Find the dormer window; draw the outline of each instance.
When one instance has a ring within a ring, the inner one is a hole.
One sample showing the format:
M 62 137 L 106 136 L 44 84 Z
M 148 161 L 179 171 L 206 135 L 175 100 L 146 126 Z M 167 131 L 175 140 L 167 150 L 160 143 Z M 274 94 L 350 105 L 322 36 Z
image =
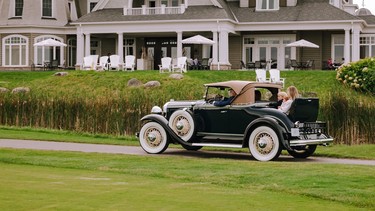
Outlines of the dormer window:
M 23 0 L 15 0 L 15 17 L 22 17 L 23 13 L 23 4 L 24 6 Z
M 97 4 L 99 0 L 89 0 L 88 5 L 88 13 L 92 12 L 94 8 Z
M 42 16 L 45 17 L 52 17 L 52 1 L 54 0 L 43 0 L 42 3 Z
M 272 10 L 270 11 L 279 10 L 279 0 L 257 0 L 256 3 L 256 10 L 259 11 L 267 11 Z

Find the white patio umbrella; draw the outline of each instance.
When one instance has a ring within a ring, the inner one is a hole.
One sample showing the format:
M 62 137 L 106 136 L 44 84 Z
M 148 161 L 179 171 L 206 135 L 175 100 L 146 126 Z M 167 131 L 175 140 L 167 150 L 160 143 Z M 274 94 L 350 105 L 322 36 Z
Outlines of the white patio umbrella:
M 302 47 L 315 48 L 319 48 L 319 46 L 313 43 L 303 39 L 287 44 L 286 46 L 289 47 Z
M 215 44 L 215 41 L 209 39 L 200 35 L 198 35 L 188 38 L 182 40 L 182 43 L 185 44 L 208 44 L 210 45 Z
M 286 46 L 289 47 L 301 47 L 303 49 L 304 47 L 311 48 L 319 48 L 319 46 L 313 43 L 303 39 L 287 44 Z M 301 59 L 303 56 L 303 52 L 301 49 L 300 55 Z
M 50 38 L 51 39 L 47 39 L 34 44 L 34 46 L 50 46 L 55 47 L 53 46 L 58 47 L 64 47 L 68 46 L 66 44 Z

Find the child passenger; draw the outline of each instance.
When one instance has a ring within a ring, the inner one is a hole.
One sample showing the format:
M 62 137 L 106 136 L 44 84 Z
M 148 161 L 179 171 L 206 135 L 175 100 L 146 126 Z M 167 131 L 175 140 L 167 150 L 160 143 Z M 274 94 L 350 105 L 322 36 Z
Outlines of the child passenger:
M 289 111 L 293 101 L 290 97 L 286 92 L 279 92 L 278 95 L 278 100 L 282 100 L 282 102 L 280 106 L 279 105 L 278 110 L 283 112 L 288 115 L 289 113 Z

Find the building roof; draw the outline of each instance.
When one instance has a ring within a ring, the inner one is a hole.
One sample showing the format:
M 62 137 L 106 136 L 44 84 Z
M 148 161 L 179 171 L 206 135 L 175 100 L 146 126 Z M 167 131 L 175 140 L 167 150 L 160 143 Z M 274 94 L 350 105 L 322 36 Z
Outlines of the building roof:
M 108 22 L 147 21 L 154 20 L 158 21 L 167 20 L 220 20 L 229 20 L 247 23 L 252 22 L 282 22 L 305 21 L 326 21 L 359 20 L 370 20 L 370 18 L 366 19 L 364 18 L 365 16 L 358 17 L 333 6 L 326 0 L 299 0 L 297 6 L 291 7 L 282 7 L 277 11 L 255 11 L 255 8 L 239 8 L 239 1 L 231 2 L 227 2 L 223 0 L 217 0 L 223 8 L 220 8 L 213 5 L 199 6 L 189 6 L 186 10 L 184 14 L 156 15 L 123 15 L 123 8 L 107 9 L 98 10 L 83 16 L 74 23 L 86 23 L 95 22 L 93 23 Z
M 230 6 L 237 18 L 239 22 L 278 22 L 301 21 L 329 21 L 352 20 L 361 20 L 361 19 L 346 12 L 329 4 L 328 0 L 299 0 L 295 7 L 280 7 L 280 10 L 276 11 L 265 11 L 263 12 L 255 11 L 255 8 L 242 8 L 238 7 L 238 3 L 233 2 L 229 3 Z
M 373 15 L 368 15 L 366 16 L 358 16 L 362 19 L 365 20 L 367 24 L 371 25 L 375 25 L 375 16 Z
M 123 15 L 123 8 L 107 9 L 99 10 L 85 15 L 78 19 L 75 23 L 105 22 L 111 22 L 134 21 L 139 21 L 162 20 L 211 20 L 224 19 L 235 20 L 227 5 L 223 5 L 223 9 L 213 6 L 189 6 L 183 14 L 174 14 L 152 15 Z

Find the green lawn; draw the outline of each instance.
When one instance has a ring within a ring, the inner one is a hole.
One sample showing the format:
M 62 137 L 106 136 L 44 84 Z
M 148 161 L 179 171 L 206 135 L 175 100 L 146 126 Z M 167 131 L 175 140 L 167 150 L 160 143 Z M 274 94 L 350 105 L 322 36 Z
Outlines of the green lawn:
M 319 209 L 338 210 L 373 210 L 375 206 L 373 199 L 375 195 L 375 168 L 371 166 L 339 165 L 335 164 L 319 164 L 291 162 L 262 162 L 243 160 L 174 157 L 162 156 L 137 156 L 90 153 L 56 152 L 24 150 L 0 149 L 0 178 L 2 182 L 0 189 L 0 210 L 204 210 L 315 210 Z

